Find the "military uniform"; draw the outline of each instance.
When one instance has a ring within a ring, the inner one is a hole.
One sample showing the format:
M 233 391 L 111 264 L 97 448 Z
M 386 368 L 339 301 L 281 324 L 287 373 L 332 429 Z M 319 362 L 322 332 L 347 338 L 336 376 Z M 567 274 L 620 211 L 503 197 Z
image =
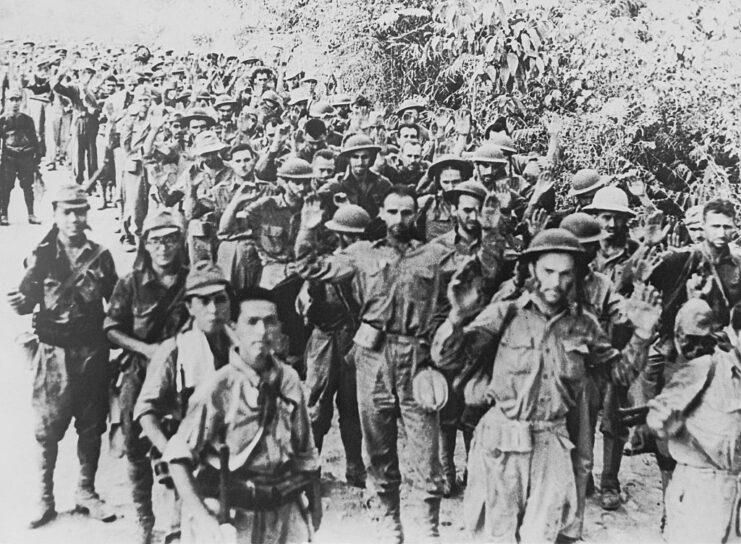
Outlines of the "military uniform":
M 87 239 L 77 248 L 63 246 L 55 226 L 25 262 L 26 271 L 18 291 L 26 298 L 17 310 L 21 314 L 31 313 L 38 306 L 34 316 L 34 328 L 39 340 L 38 351 L 33 361 L 34 372 L 32 401 L 41 476 L 40 497 L 42 517 L 33 522 L 33 526 L 41 525 L 56 515 L 53 491 L 53 476 L 59 445 L 73 417 L 78 436 L 77 452 L 80 465 L 80 474 L 76 496 L 77 504 L 82 508 L 96 509 L 102 505 L 94 486 L 101 445 L 101 435 L 105 431 L 108 408 L 108 345 L 101 325 L 104 317 L 103 300 L 110 300 L 117 277 L 113 260 L 108 250 Z M 63 186 L 56 201 L 58 206 L 87 207 L 86 196 L 74 187 Z
M 23 113 L 7 113 L 0 116 L 0 139 L 2 146 L 0 165 L 0 221 L 7 221 L 8 208 L 10 199 L 10 195 L 17 178 L 23 191 L 29 218 L 34 217 L 34 197 L 33 186 L 37 164 L 41 151 L 33 121 L 31 117 Z

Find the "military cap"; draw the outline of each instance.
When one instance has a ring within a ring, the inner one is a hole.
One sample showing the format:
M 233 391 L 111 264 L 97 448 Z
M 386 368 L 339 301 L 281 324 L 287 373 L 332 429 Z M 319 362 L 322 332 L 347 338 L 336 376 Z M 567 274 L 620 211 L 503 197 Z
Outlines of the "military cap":
M 185 297 L 198 296 L 208 296 L 224 290 L 228 291 L 229 283 L 220 267 L 211 261 L 207 260 L 201 260 L 192 265 L 186 279 L 185 288 Z
M 503 151 L 499 145 L 489 142 L 485 142 L 475 150 L 471 156 L 471 160 L 476 163 L 504 164 L 508 164 L 508 161 Z
M 285 159 L 277 171 L 277 176 L 283 178 L 301 180 L 309 180 L 313 178 L 313 172 L 311 164 L 298 157 L 292 156 Z
M 502 151 L 505 155 L 510 155 L 515 154 L 517 150 L 516 150 L 514 142 L 508 135 L 502 132 L 495 132 L 488 138 L 488 142 L 492 143 L 499 146 Z
M 88 200 L 87 194 L 81 186 L 75 183 L 67 182 L 58 187 L 51 200 L 52 203 L 55 207 L 63 209 L 84 209 L 86 210 L 90 208 Z
M 576 212 L 565 217 L 561 222 L 559 226 L 573 233 L 579 240 L 581 244 L 599 241 L 608 237 L 608 234 L 602 230 L 600 223 L 592 216 L 586 213 L 580 212 Z
M 339 232 L 362 234 L 370 223 L 371 219 L 369 214 L 361 207 L 353 204 L 348 203 L 338 207 L 331 220 L 326 223 L 326 227 L 332 231 Z
M 576 196 L 590 192 L 606 185 L 610 178 L 607 176 L 601 176 L 596 170 L 590 169 L 581 169 L 574 174 L 571 183 L 571 189 L 568 196 Z
M 307 103 L 311 100 L 311 96 L 305 91 L 301 89 L 296 89 L 290 93 L 290 97 L 288 103 L 289 107 L 290 106 L 298 105 L 302 103 Z
M 217 109 L 223 106 L 234 106 L 238 103 L 233 98 L 226 94 L 222 94 L 217 96 L 214 101 L 213 107 Z
M 450 154 L 446 154 L 437 157 L 429 167 L 428 170 L 428 177 L 433 178 L 438 176 L 442 170 L 448 167 L 454 168 L 460 171 L 463 179 L 469 179 L 473 174 L 473 164 L 469 161 L 459 157 Z
M 521 256 L 527 258 L 553 252 L 562 253 L 567 253 L 575 255 L 582 255 L 583 251 L 578 238 L 571 232 L 563 228 L 552 228 L 544 230 L 534 237 L 529 247 L 522 252 Z
M 468 195 L 481 200 L 483 202 L 486 198 L 488 193 L 485 187 L 479 181 L 472 180 L 462 182 L 445 192 L 445 196 L 448 200 L 453 201 L 462 195 Z
M 330 97 L 330 103 L 334 106 L 345 106 L 349 105 L 353 103 L 352 97 L 348 94 L 335 94 Z
M 204 131 L 196 136 L 194 144 L 194 151 L 196 155 L 203 155 L 209 153 L 221 151 L 228 148 L 228 145 L 221 141 L 215 132 L 211 131 Z
M 279 94 L 273 90 L 269 90 L 264 92 L 260 98 L 261 101 L 266 101 L 274 103 L 278 107 L 283 107 L 283 101 Z
M 413 98 L 404 101 L 400 104 L 396 111 L 396 115 L 400 117 L 405 110 L 414 109 L 420 111 L 420 112 L 426 109 L 426 104 L 422 100 Z
M 285 71 L 285 75 L 284 77 L 286 81 L 289 81 L 297 78 L 302 76 L 304 72 L 301 68 L 291 68 L 293 69 L 288 69 Z
M 177 232 L 183 233 L 184 229 L 184 219 L 177 211 L 166 208 L 163 208 L 149 213 L 144 220 L 142 228 L 142 233 L 145 237 L 149 233 L 156 230 L 161 232 L 161 234 L 167 234 Z
M 624 191 L 616 187 L 603 187 L 596 192 L 590 205 L 584 207 L 583 210 L 589 212 L 598 212 L 605 211 L 619 213 L 633 217 L 636 215 L 629 207 L 628 197 Z
M 336 111 L 332 105 L 328 102 L 324 101 L 317 101 L 310 106 L 309 111 L 309 115 L 312 117 L 321 117 L 334 115 Z
M 21 99 L 23 97 L 21 88 L 14 87 L 9 89 L 6 93 L 6 98 L 8 99 L 17 98 Z
M 303 83 L 313 82 L 317 83 L 318 82 L 318 78 L 314 75 L 312 74 L 308 74 L 300 81 Z
M 191 108 L 183 115 L 182 120 L 184 123 L 188 123 L 192 120 L 197 119 L 206 121 L 211 125 L 215 124 L 216 121 L 214 115 L 208 110 L 204 108 L 197 107 L 195 108 Z
M 373 153 L 378 153 L 381 149 L 381 147 L 373 143 L 373 141 L 367 136 L 363 134 L 355 134 L 346 138 L 339 156 L 346 156 L 357 151 L 366 150 L 370 151 Z

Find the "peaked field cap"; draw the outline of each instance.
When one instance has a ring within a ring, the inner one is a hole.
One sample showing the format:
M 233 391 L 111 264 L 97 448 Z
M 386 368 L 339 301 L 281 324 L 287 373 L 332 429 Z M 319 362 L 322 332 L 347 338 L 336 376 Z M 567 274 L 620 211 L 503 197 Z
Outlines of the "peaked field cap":
M 211 261 L 207 260 L 201 260 L 191 266 L 190 270 L 186 279 L 185 288 L 185 296 L 207 296 L 226 289 L 229 285 L 229 283 L 220 267 Z
M 183 232 L 185 223 L 181 214 L 174 210 L 163 208 L 150 213 L 146 217 L 143 223 L 142 230 L 142 234 L 145 236 L 150 232 L 157 230 L 164 231 L 168 233 L 175 232 Z
M 51 201 L 54 206 L 66 209 L 89 209 L 89 204 L 87 194 L 81 186 L 72 182 L 66 182 L 59 186 L 53 195 Z

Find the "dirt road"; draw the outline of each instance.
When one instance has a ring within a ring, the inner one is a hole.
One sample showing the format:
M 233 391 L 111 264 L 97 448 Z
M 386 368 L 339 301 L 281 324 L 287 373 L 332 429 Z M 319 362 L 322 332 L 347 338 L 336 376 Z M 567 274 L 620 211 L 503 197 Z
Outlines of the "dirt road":
M 16 335 L 29 328 L 30 319 L 17 317 L 4 302 L 0 301 L 0 351 L 3 355 L 0 385 L 0 478 L 0 543 L 104 543 L 114 544 L 131 542 L 134 534 L 133 510 L 130 501 L 124 460 L 112 456 L 105 444 L 100 466 L 97 487 L 103 497 L 118 508 L 120 515 L 116 522 L 104 524 L 72 512 L 77 470 L 75 430 L 70 429 L 62 444 L 55 479 L 58 519 L 35 532 L 25 528 L 35 501 L 34 442 L 30 404 L 30 373 L 13 341 Z M 661 496 L 659 471 L 651 457 L 625 458 L 621 474 L 624 496 L 624 505 L 616 512 L 604 512 L 593 499 L 588 506 L 585 540 L 589 542 L 660 542 L 659 525 Z M 317 542 L 337 543 L 374 542 L 377 529 L 365 504 L 364 492 L 344 485 L 344 460 L 336 424 L 325 442 L 323 471 L 326 491 L 324 523 L 316 538 Z M 38 208 L 44 226 L 29 226 L 26 222 L 20 190 L 13 191 L 9 227 L 0 227 L 0 242 L 3 264 L 0 268 L 0 292 L 16 287 L 22 272 L 22 260 L 47 231 L 51 221 L 51 206 L 43 201 Z M 115 233 L 117 213 L 113 210 L 97 211 L 95 200 L 90 218 L 91 237 L 112 249 L 119 273 L 126 273 L 133 257 L 121 250 Z M 441 542 L 461 542 L 467 540 L 462 525 L 462 499 L 457 498 L 443 501 Z M 45 175 L 50 188 L 61 182 L 65 174 L 55 171 Z M 463 465 L 462 443 L 458 452 L 458 467 Z M 595 474 L 599 475 L 601 455 L 597 455 Z M 405 496 L 412 490 L 409 481 L 404 482 Z M 404 464 L 409 463 L 408 456 L 404 455 Z M 595 450 L 601 452 L 601 442 Z

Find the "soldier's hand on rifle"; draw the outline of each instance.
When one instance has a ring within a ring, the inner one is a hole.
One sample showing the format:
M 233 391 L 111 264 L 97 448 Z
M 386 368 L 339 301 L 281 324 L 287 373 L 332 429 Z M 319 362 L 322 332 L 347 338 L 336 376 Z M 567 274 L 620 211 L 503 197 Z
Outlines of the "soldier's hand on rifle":
M 634 334 L 643 339 L 650 339 L 655 330 L 661 315 L 661 297 L 658 291 L 651 286 L 642 282 L 637 282 L 635 286 L 633 294 L 626 302 L 626 313 L 628 318 L 633 324 L 635 328 Z
M 471 257 L 462 263 L 462 264 L 454 274 L 448 286 L 447 295 L 451 305 L 451 310 L 449 316 L 449 320 L 454 323 L 459 323 L 472 314 L 480 307 L 482 295 L 482 276 L 481 265 L 476 257 Z

